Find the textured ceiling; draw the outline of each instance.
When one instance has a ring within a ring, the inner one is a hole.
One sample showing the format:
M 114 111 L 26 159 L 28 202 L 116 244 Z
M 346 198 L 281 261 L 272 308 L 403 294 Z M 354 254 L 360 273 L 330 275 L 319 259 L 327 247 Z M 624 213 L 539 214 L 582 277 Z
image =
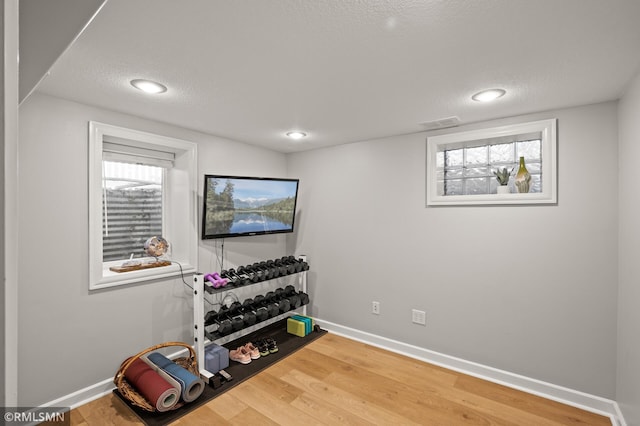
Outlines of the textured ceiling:
M 325 1 L 275 0 L 109 0 L 94 20 L 59 60 L 37 90 L 49 94 L 284 152 L 290 152 L 425 130 L 420 123 L 456 115 L 465 123 L 617 99 L 640 66 L 640 0 L 425 0 L 419 1 L 329 0 Z M 130 79 L 149 78 L 170 87 L 165 94 L 150 96 L 130 88 Z M 504 87 L 508 95 L 491 104 L 480 104 L 469 99 L 474 92 L 490 87 Z M 299 143 L 287 140 L 283 134 L 290 129 L 302 129 L 310 135 Z

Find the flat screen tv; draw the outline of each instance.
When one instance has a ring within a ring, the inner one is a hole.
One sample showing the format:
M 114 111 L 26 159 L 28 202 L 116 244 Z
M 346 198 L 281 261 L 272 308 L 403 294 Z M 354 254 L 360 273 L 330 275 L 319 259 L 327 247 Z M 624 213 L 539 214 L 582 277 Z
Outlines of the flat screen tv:
M 205 175 L 203 201 L 202 232 L 202 239 L 221 238 L 293 232 L 299 179 L 246 177 L 214 175 Z

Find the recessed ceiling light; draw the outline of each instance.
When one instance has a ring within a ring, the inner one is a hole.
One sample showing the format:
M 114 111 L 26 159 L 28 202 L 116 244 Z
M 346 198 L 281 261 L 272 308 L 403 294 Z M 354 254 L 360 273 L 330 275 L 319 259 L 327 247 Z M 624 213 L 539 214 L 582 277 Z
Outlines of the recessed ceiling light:
M 135 79 L 131 80 L 130 84 L 136 88 L 150 94 L 156 94 L 163 93 L 167 91 L 167 87 L 159 83 L 153 81 L 141 79 Z
M 292 139 L 297 140 L 301 139 L 307 136 L 307 134 L 303 132 L 299 131 L 291 131 L 286 133 L 286 136 Z
M 506 91 L 502 89 L 488 89 L 490 90 L 485 90 L 477 93 L 472 96 L 473 100 L 481 102 L 488 102 L 496 99 L 501 97 L 506 94 Z

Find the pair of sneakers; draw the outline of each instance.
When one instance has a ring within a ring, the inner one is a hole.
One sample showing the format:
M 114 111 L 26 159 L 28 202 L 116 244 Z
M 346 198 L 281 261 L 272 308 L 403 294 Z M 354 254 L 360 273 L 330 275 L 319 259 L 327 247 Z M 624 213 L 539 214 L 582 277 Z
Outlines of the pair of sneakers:
M 268 338 L 259 340 L 255 343 L 259 350 L 260 356 L 266 356 L 270 354 L 270 353 L 274 353 L 278 352 L 277 344 L 275 340 L 271 338 Z
M 243 346 L 241 346 L 234 350 L 229 351 L 229 358 L 233 361 L 238 362 L 242 364 L 247 364 L 256 359 L 260 358 L 260 352 L 258 348 L 254 346 L 252 342 L 249 342 Z

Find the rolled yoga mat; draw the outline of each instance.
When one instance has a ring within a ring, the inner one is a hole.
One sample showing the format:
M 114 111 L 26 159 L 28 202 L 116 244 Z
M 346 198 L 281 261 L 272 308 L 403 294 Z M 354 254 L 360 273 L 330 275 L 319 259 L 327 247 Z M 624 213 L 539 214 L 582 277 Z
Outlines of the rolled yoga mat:
M 160 412 L 164 412 L 170 410 L 176 405 L 179 400 L 181 390 L 173 386 L 164 379 L 142 360 L 137 359 L 125 370 L 124 375 L 128 382 L 148 401 Z
M 191 402 L 198 398 L 204 390 L 204 381 L 187 370 L 173 362 L 160 353 L 155 352 L 148 355 L 148 359 L 180 383 L 182 390 L 182 399 L 186 402 Z
M 177 399 L 179 400 L 182 391 L 182 387 L 180 383 L 167 373 L 151 361 L 148 358 L 148 354 L 141 355 L 139 359 L 143 361 L 150 367 L 166 381 L 176 390 Z

